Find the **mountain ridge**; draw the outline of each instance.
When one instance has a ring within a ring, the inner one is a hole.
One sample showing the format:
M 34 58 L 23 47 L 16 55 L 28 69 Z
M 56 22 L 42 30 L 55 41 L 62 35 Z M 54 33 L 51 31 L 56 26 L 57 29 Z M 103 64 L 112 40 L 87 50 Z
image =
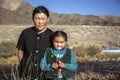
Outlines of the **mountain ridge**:
M 32 24 L 32 12 L 34 8 L 33 6 L 32 6 L 28 3 L 23 0 L 18 0 L 16 3 L 16 0 L 1 0 L 0 3 L 0 24 Z M 108 26 L 120 26 L 120 16 L 110 16 L 112 15 L 102 16 L 88 15 L 72 14 L 59 14 L 51 12 L 50 13 L 50 20 L 49 24 L 60 25 L 93 25 Z

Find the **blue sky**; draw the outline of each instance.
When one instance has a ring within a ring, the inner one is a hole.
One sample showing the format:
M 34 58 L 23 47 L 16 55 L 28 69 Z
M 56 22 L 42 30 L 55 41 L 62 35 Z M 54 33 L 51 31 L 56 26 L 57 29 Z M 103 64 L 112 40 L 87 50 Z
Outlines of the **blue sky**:
M 120 0 L 25 0 L 28 2 L 33 6 L 36 7 L 40 5 L 42 5 L 46 7 L 49 11 L 56 13 L 70 14 L 74 14 L 89 15 L 95 15 L 100 16 L 109 15 L 120 16 Z

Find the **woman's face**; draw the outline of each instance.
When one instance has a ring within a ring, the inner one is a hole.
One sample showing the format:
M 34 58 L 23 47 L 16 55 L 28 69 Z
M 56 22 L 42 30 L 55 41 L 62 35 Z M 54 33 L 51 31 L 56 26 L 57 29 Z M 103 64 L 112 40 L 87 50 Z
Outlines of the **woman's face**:
M 47 22 L 48 24 L 49 19 L 46 14 L 42 13 L 39 13 L 35 14 L 33 21 L 35 26 L 36 26 L 36 27 L 40 32 L 45 30 L 46 28 Z
M 65 38 L 62 36 L 56 36 L 54 39 L 53 44 L 55 49 L 60 50 L 64 48 L 66 44 Z

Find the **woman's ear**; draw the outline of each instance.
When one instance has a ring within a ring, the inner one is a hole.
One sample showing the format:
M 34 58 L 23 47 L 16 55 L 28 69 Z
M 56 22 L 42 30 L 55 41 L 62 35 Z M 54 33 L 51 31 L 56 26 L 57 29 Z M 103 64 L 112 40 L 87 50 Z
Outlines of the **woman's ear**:
M 47 22 L 49 22 L 49 18 L 48 17 Z

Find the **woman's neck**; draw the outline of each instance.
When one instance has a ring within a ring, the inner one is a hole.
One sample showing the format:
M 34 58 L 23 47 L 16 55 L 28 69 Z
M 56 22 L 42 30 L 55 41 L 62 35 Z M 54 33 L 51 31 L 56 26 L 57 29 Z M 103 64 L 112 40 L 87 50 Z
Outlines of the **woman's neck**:
M 40 34 L 46 31 L 47 28 L 44 28 L 42 31 L 38 31 L 38 34 Z

